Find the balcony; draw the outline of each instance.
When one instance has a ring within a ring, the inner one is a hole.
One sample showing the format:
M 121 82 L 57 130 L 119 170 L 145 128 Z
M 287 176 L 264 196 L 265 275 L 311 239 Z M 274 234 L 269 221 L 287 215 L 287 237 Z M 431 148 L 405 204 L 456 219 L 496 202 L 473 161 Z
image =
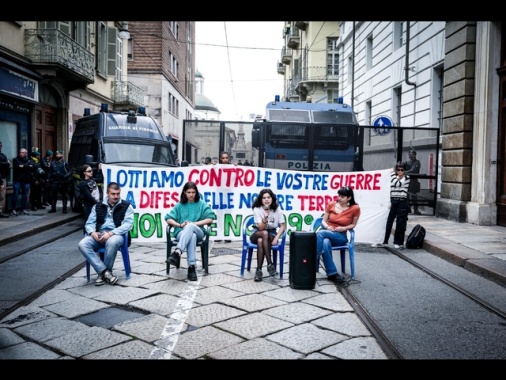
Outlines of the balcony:
M 310 23 L 307 21 L 296 21 L 294 26 L 300 30 L 305 31 L 307 26 Z
M 114 103 L 115 108 L 121 108 L 125 110 L 132 109 L 137 110 L 139 107 L 144 106 L 144 91 L 130 82 L 120 81 L 113 81 L 112 84 L 112 99 Z
M 280 62 L 278 62 L 277 65 L 277 73 L 283 75 L 285 74 L 286 69 L 284 64 Z
M 296 49 L 300 43 L 300 34 L 298 29 L 294 29 L 289 32 L 291 32 L 288 39 L 288 44 L 287 42 L 288 47 L 293 48 L 291 49 Z
M 284 47 L 282 49 L 281 56 L 281 60 L 283 64 L 290 64 L 290 63 L 292 60 L 292 53 L 293 53 L 292 49 Z
M 59 78 L 65 83 L 66 89 L 70 91 L 80 88 L 84 89 L 89 84 L 94 83 L 94 55 L 67 35 L 55 29 L 27 29 L 25 32 L 25 56 L 32 61 L 34 69 L 44 74 L 48 74 Z

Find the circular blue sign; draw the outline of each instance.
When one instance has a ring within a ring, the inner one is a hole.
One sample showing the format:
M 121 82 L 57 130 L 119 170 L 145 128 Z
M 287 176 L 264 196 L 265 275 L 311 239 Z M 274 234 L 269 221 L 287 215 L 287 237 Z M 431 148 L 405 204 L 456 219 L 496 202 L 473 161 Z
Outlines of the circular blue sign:
M 381 136 L 387 135 L 391 133 L 391 128 L 393 124 L 392 120 L 387 116 L 380 116 L 373 120 L 374 132 L 378 135 L 383 135 Z

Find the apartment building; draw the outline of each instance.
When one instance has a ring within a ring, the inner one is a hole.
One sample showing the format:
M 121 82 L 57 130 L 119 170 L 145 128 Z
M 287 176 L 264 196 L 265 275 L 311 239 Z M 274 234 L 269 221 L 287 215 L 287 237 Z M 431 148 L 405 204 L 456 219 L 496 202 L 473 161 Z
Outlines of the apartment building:
M 338 64 L 338 78 L 335 84 L 338 96 L 353 107 L 360 124 L 370 126 L 376 117 L 384 114 L 392 120 L 395 126 L 415 128 L 407 143 L 423 155 L 424 145 L 430 137 L 427 128 L 439 128 L 441 152 L 439 162 L 440 183 L 435 214 L 440 218 L 483 225 L 506 225 L 506 112 L 504 99 L 506 95 L 506 31 L 501 22 L 485 21 L 371 21 L 340 21 L 335 29 L 338 39 L 334 49 L 326 48 L 327 63 L 332 62 L 330 54 L 334 51 Z M 318 85 L 311 87 L 313 94 L 305 93 L 304 67 L 310 72 L 309 64 L 304 66 L 305 59 L 301 50 L 306 44 L 297 45 L 297 41 L 317 41 L 314 36 L 308 39 L 307 30 L 313 30 L 313 22 L 288 21 L 283 33 L 290 32 L 284 39 L 281 61 L 278 65 L 278 73 L 285 75 L 285 99 L 305 101 L 310 94 L 315 102 L 326 95 L 329 102 L 336 96 L 315 91 Z M 364 155 L 379 155 L 382 148 L 392 143 L 393 135 L 380 136 L 371 132 L 364 138 Z M 378 157 L 371 161 L 383 166 L 386 161 Z M 299 50 L 285 57 L 288 48 Z
M 172 138 L 176 154 L 180 160 L 184 159 L 181 155 L 179 145 L 182 140 L 182 120 L 195 118 L 195 21 L 128 21 L 130 37 L 128 44 L 128 79 L 145 93 L 145 100 L 146 112 L 157 120 L 163 128 L 166 135 Z
M 339 35 L 339 23 L 335 21 L 320 22 L 296 21 L 287 21 L 282 31 L 284 42 L 277 71 L 284 76 L 284 99 L 288 101 L 307 101 L 328 103 L 337 102 L 338 92 L 338 80 L 339 64 L 337 46 Z

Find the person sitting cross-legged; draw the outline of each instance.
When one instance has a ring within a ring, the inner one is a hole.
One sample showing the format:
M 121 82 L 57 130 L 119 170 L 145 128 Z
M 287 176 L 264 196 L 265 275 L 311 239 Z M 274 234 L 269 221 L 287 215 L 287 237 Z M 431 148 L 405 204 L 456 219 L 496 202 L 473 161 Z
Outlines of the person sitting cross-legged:
M 94 205 L 88 218 L 85 225 L 85 229 L 87 234 L 78 244 L 79 250 L 94 269 L 98 275 L 95 285 L 99 286 L 105 283 L 113 285 L 117 282 L 118 277 L 113 275 L 113 267 L 117 253 L 124 241 L 124 234 L 128 233 L 133 225 L 134 210 L 132 205 L 127 201 L 120 198 L 121 189 L 118 183 L 112 182 L 107 185 L 107 192 L 102 202 Z M 101 260 L 97 250 L 105 247 L 104 261 Z

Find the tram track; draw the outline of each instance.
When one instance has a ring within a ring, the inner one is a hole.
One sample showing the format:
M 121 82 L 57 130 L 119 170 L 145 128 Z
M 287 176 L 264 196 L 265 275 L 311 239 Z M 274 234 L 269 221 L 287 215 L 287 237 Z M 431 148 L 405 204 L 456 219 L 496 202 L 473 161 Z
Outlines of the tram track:
M 42 229 L 27 238 L 6 244 L 0 246 L 0 267 L 5 266 L 6 268 L 10 266 L 15 267 L 19 274 L 19 277 L 28 278 L 33 271 L 33 260 L 29 255 L 36 250 L 44 250 L 45 247 L 82 229 L 82 224 L 73 220 L 58 226 L 58 228 Z M 40 266 L 36 269 L 41 273 L 45 273 L 50 270 L 54 279 L 44 284 L 38 283 L 33 286 L 33 289 L 28 290 L 26 296 L 22 298 L 10 299 L 1 299 L 5 297 L 0 297 L 0 320 L 22 306 L 26 306 L 42 294 L 54 287 L 83 268 L 85 264 L 84 261 L 80 261 L 77 265 L 67 268 L 63 265 L 61 270 L 54 268 L 54 264 L 50 263 L 51 268 L 46 268 L 43 259 L 36 263 Z M 33 281 L 25 281 L 27 287 Z M 26 265 L 22 265 L 23 261 L 26 261 Z
M 390 359 L 419 359 L 421 354 L 424 358 L 458 358 L 490 358 L 504 358 L 504 353 L 485 349 L 490 336 L 494 336 L 494 341 L 490 346 L 498 345 L 496 336 L 505 336 L 506 307 L 499 299 L 503 293 L 503 288 L 494 283 L 422 250 L 399 250 L 389 247 L 374 250 L 364 245 L 355 246 L 355 254 L 358 280 L 352 281 L 349 287 L 341 287 L 342 294 L 354 309 L 357 315 L 368 328 Z M 489 287 L 498 291 L 495 297 L 490 293 Z M 411 269 L 399 263 L 398 258 L 409 265 Z M 416 342 L 413 337 L 424 337 Z M 452 270 L 456 272 L 450 275 L 446 270 Z M 429 343 L 430 339 L 429 334 L 436 343 Z M 363 257 L 367 259 L 365 263 L 359 260 Z M 472 332 L 471 344 L 467 343 Z M 462 341 L 466 344 L 454 344 Z M 470 306 L 469 301 L 477 306 Z

